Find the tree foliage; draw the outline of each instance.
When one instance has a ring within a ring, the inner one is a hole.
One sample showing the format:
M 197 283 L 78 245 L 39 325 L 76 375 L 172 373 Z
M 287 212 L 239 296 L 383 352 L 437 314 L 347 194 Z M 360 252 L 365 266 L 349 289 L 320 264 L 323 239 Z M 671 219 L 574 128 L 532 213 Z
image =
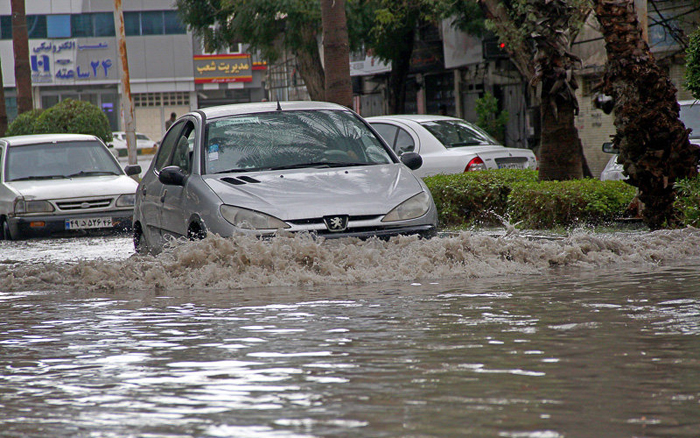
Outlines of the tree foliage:
M 227 48 L 235 43 L 244 43 L 250 45 L 251 49 L 260 52 L 264 59 L 272 63 L 282 59 L 287 50 L 298 58 L 299 72 L 306 84 L 312 99 L 323 100 L 324 75 L 318 47 L 321 28 L 321 9 L 319 0 L 175 0 L 180 16 L 196 36 L 201 38 L 207 50 L 212 51 Z
M 477 119 L 476 124 L 498 140 L 502 142 L 504 141 L 505 128 L 509 118 L 508 112 L 504 110 L 499 112 L 498 109 L 498 103 L 495 97 L 487 91 L 484 96 L 476 100 L 476 107 Z
M 8 129 L 7 135 L 20 135 L 50 133 L 70 133 L 96 135 L 106 143 L 112 141 L 112 132 L 106 115 L 95 105 L 85 101 L 79 101 L 71 99 L 67 99 L 46 110 L 34 110 L 22 114 L 15 119 Z
M 700 29 L 697 29 L 690 37 L 686 51 L 686 71 L 685 75 L 686 87 L 692 94 L 696 98 L 700 99 Z

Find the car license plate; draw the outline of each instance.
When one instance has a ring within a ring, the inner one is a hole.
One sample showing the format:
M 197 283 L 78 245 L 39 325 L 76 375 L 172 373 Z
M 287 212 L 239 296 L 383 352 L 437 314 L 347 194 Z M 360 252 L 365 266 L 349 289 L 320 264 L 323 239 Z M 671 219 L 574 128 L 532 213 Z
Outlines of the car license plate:
M 99 217 L 95 218 L 71 219 L 66 219 L 65 224 L 65 229 L 68 230 L 91 229 L 107 228 L 111 228 L 113 225 L 113 221 L 111 217 Z
M 499 169 L 523 169 L 524 167 L 522 163 L 501 163 L 497 165 Z

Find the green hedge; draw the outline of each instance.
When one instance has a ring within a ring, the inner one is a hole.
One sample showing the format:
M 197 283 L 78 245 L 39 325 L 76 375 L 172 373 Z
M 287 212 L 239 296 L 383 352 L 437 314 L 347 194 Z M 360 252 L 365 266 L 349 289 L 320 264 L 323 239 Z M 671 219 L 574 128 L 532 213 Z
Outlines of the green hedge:
M 635 188 L 622 181 L 601 181 L 594 179 L 539 182 L 536 170 L 490 170 L 452 175 L 437 175 L 424 179 L 434 197 L 439 213 L 440 227 L 466 227 L 476 225 L 503 225 L 503 218 L 524 228 L 538 229 L 585 224 L 602 224 L 622 216 L 635 195 Z
M 106 115 L 96 106 L 88 102 L 66 99 L 54 106 L 45 110 L 35 110 L 19 115 L 8 128 L 7 135 L 39 134 L 46 133 L 70 133 L 95 135 L 107 143 L 112 141 L 112 132 Z
M 533 170 L 496 170 L 490 171 L 469 172 L 455 175 L 436 175 L 423 179 L 430 189 L 439 212 L 440 226 L 445 227 L 461 227 L 471 225 L 499 225 L 503 223 L 501 219 L 507 214 L 508 200 L 512 185 L 517 182 L 536 182 L 538 178 L 537 172 Z
M 700 176 L 690 179 L 678 181 L 675 186 L 678 196 L 675 205 L 681 215 L 682 223 L 687 226 L 700 227 Z
M 514 184 L 509 199 L 508 212 L 512 222 L 519 223 L 523 228 L 539 229 L 586 224 L 598 225 L 610 222 L 622 216 L 635 195 L 637 189 L 622 181 L 602 181 L 595 179 L 584 179 L 564 181 L 546 181 Z

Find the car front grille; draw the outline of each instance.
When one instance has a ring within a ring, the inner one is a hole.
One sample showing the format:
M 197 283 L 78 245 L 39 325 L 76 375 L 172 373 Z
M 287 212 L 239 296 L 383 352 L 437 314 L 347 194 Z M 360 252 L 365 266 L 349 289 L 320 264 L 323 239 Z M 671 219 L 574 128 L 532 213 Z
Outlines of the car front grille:
M 310 218 L 306 219 L 292 220 L 287 220 L 288 223 L 295 225 L 323 225 L 324 223 L 323 218 Z M 353 222 L 364 221 L 370 221 L 375 220 L 381 217 L 380 215 L 366 215 L 362 216 L 349 216 L 348 221 L 349 223 Z
M 56 204 L 60 210 L 67 211 L 81 211 L 106 208 L 110 206 L 112 202 L 112 198 L 104 198 L 100 199 L 82 200 L 77 200 L 57 202 Z

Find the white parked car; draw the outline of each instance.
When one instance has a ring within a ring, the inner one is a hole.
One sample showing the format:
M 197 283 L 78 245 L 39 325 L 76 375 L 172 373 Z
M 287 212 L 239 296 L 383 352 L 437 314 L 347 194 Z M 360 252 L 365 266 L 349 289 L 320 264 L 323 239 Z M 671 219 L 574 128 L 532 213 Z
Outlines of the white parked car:
M 137 149 L 137 155 L 153 155 L 157 150 L 158 144 L 143 133 L 137 133 L 136 132 Z M 128 156 L 128 153 L 126 139 L 126 133 L 122 131 L 113 132 L 113 141 L 108 146 L 114 150 L 116 157 L 124 157 Z
M 696 100 L 685 100 L 678 102 L 680 107 L 680 118 L 683 122 L 686 128 L 692 129 L 689 137 L 690 143 L 700 147 L 700 101 Z M 628 178 L 623 172 L 623 166 L 617 163 L 618 152 L 612 145 L 612 143 L 606 142 L 602 147 L 603 152 L 614 154 L 610 159 L 601 173 L 600 180 L 624 180 Z
M 357 114 L 339 105 L 321 102 L 267 102 L 204 108 L 181 116 L 167 132 L 156 156 L 139 185 L 134 212 L 134 241 L 137 251 L 159 252 L 168 239 L 197 238 L 211 233 L 226 237 L 238 234 L 269 237 L 279 231 L 306 232 L 327 238 L 344 237 L 388 237 L 403 234 L 434 235 L 437 227 L 437 211 L 427 185 L 409 169 L 417 169 L 421 163 L 420 155 L 408 152 L 399 159 Z
M 454 174 L 471 171 L 491 169 L 538 169 L 537 159 L 530 149 L 504 147 L 479 127 L 461 119 L 446 116 L 432 115 L 395 115 L 370 117 L 366 119 L 371 125 L 387 142 L 398 156 L 408 152 L 418 152 L 423 160 L 423 165 L 415 173 L 422 177 L 438 174 Z
M 138 184 L 129 175 L 140 173 L 140 165 L 127 166 L 125 172 L 101 140 L 94 136 L 74 134 L 43 134 L 0 138 L 0 238 L 7 240 L 86 230 L 127 230 L 131 227 L 135 193 Z

